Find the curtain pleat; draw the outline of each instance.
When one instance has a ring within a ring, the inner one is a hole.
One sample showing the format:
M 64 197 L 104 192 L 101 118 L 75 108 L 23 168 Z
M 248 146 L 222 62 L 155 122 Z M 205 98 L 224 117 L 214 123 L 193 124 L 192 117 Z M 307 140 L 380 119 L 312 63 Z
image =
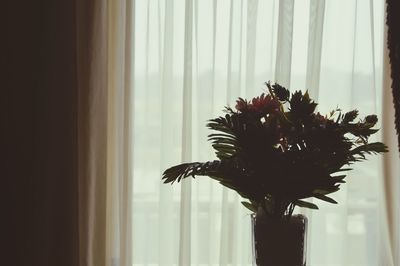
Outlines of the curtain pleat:
M 400 8 L 398 1 L 386 0 L 386 22 L 387 26 L 386 30 L 387 48 L 385 55 L 384 88 L 384 106 L 383 110 L 384 120 L 384 138 L 392 149 L 390 153 L 385 156 L 384 161 L 385 181 L 384 179 L 385 203 L 384 215 L 387 219 L 385 224 L 387 229 L 384 233 L 388 234 L 385 244 L 390 243 L 384 247 L 388 247 L 386 251 L 390 256 L 387 262 L 397 266 L 400 262 L 400 230 L 398 225 L 400 221 L 400 207 L 398 203 L 398 196 L 400 192 L 400 182 L 398 181 L 400 174 L 400 157 L 399 152 L 394 151 L 396 144 L 400 152 L 400 90 L 399 75 L 400 73 L 398 52 L 400 45 L 400 33 L 398 25 L 399 20 L 398 15 Z M 389 89 L 392 89 L 390 96 Z M 397 143 L 396 140 L 396 134 L 397 132 Z
M 106 203 L 106 161 L 107 151 L 104 144 L 107 143 L 107 113 L 106 109 L 107 105 L 107 24 L 104 18 L 107 18 L 106 6 L 104 2 L 89 1 L 85 2 L 77 1 L 77 76 L 79 89 L 78 94 L 79 103 L 78 108 L 78 143 L 79 151 L 78 158 L 79 192 L 79 265 L 95 265 L 104 266 L 106 249 L 105 242 L 106 212 L 104 207 Z
M 79 96 L 78 121 L 79 167 L 79 226 L 80 266 L 109 266 L 113 265 L 121 266 L 132 265 L 132 180 L 132 138 L 131 129 L 132 125 L 131 114 L 132 53 L 133 23 L 132 17 L 133 7 L 133 1 L 103 1 L 85 2 L 77 1 L 77 23 L 78 39 L 77 44 Z
M 120 251 L 121 261 L 120 265 L 132 265 L 133 262 L 132 257 L 133 244 L 132 246 L 132 220 L 133 182 L 133 168 L 134 166 L 132 162 L 133 158 L 133 142 L 132 127 L 134 122 L 132 118 L 133 102 L 133 92 L 132 83 L 134 70 L 133 68 L 132 59 L 134 47 L 134 33 L 132 29 L 134 28 L 134 22 L 133 15 L 135 11 L 133 0 L 127 0 L 121 7 L 120 12 L 125 14 L 125 38 L 123 39 L 124 45 L 124 58 L 123 62 L 124 66 L 123 72 L 124 74 L 121 78 L 123 81 L 123 89 L 121 102 L 123 102 L 123 109 L 120 111 L 124 114 L 121 126 L 122 130 L 122 140 L 121 145 L 122 177 L 119 183 L 120 187 L 120 201 L 119 201 L 121 208 L 119 225 L 120 223 L 120 228 L 119 232 L 120 238 Z
M 399 241 L 400 235 L 399 227 L 400 221 L 400 205 L 398 200 L 398 196 L 400 192 L 400 184 L 399 180 L 400 172 L 400 155 L 396 148 L 397 143 L 396 134 L 396 130 L 394 122 L 395 112 L 393 104 L 393 97 L 389 89 L 392 83 L 388 49 L 384 46 L 385 51 L 383 77 L 383 88 L 386 88 L 383 92 L 383 114 L 382 129 L 383 139 L 390 150 L 383 158 L 383 166 L 384 176 L 382 190 L 382 198 L 383 206 L 379 213 L 382 218 L 380 230 L 381 232 L 380 260 L 381 264 L 390 266 L 395 265 L 399 265 L 400 261 L 400 245 Z
M 246 74 L 246 78 L 245 82 L 246 94 L 247 97 L 252 97 L 255 93 L 258 86 L 256 88 L 254 79 L 255 69 L 256 46 L 257 36 L 257 26 L 258 4 L 258 0 L 252 1 L 247 1 L 246 32 L 246 70 L 245 68 Z M 228 102 L 232 102 L 236 98 L 238 94 L 233 91 L 231 98 L 228 99 Z M 228 86 L 228 90 L 230 89 Z
M 307 60 L 306 83 L 306 88 L 309 90 L 310 94 L 314 99 L 318 100 L 319 79 L 321 68 L 322 40 L 323 41 L 324 18 L 325 10 L 325 0 L 310 0 L 309 27 L 308 39 Z
M 160 30 L 165 34 L 159 36 L 163 36 L 162 42 L 163 41 L 161 56 L 161 75 L 160 79 L 161 109 L 160 152 L 160 162 L 159 172 L 161 172 L 168 167 L 171 147 L 171 141 L 173 133 L 172 128 L 168 126 L 168 122 L 171 117 L 171 111 L 169 103 L 173 101 L 172 95 L 170 92 L 173 87 L 173 69 L 171 66 L 175 63 L 173 55 L 173 41 L 175 34 L 173 22 L 174 14 L 174 1 L 165 1 L 165 13 L 163 17 L 159 16 L 159 20 L 164 20 L 162 25 L 165 27 Z M 159 235 L 158 248 L 158 257 L 161 265 L 173 265 L 173 259 L 174 249 L 173 245 L 166 245 L 161 239 L 173 239 L 174 233 L 172 229 L 174 221 L 172 214 L 174 211 L 173 195 L 168 186 L 159 186 L 158 209 L 158 214 L 164 218 L 158 220 Z
M 283 0 L 279 2 L 278 29 L 277 50 L 276 54 L 275 71 L 275 81 L 279 83 L 283 86 L 290 87 L 291 75 L 292 50 L 293 24 L 294 4 L 294 0 Z
M 229 261 L 229 252 L 230 246 L 226 243 L 230 243 L 230 239 L 231 225 L 229 217 L 229 210 L 223 207 L 229 206 L 228 192 L 226 188 L 223 188 L 222 193 L 222 197 L 220 205 L 221 207 L 221 233 L 219 241 L 219 265 L 224 266 L 228 265 Z M 233 100 L 228 97 L 235 97 L 231 94 L 238 90 L 238 84 L 233 84 L 232 79 L 233 78 L 232 71 L 232 59 L 233 31 L 233 12 L 236 10 L 234 1 L 230 1 L 229 9 L 225 12 L 229 16 L 228 33 L 229 31 L 227 47 L 228 45 L 227 64 L 226 68 L 227 70 L 227 85 L 226 94 L 227 102 Z
M 108 57 L 107 68 L 108 82 L 107 86 L 108 92 L 108 100 L 107 119 L 108 123 L 107 134 L 107 171 L 106 198 L 107 202 L 106 207 L 107 212 L 106 229 L 106 265 L 132 265 L 132 200 L 133 180 L 131 164 L 132 156 L 131 152 L 132 148 L 131 121 L 131 65 L 132 55 L 131 51 L 132 25 L 132 2 L 121 0 L 108 2 L 108 16 L 109 20 L 108 25 Z
M 182 141 L 182 162 L 188 162 L 192 160 L 192 84 L 193 58 L 192 53 L 193 35 L 193 0 L 185 0 L 185 18 L 184 23 L 185 27 L 184 36 L 184 48 L 183 93 L 182 104 L 183 108 Z M 179 266 L 191 265 L 191 185 L 191 179 L 183 180 L 181 187 L 180 230 L 179 253 Z

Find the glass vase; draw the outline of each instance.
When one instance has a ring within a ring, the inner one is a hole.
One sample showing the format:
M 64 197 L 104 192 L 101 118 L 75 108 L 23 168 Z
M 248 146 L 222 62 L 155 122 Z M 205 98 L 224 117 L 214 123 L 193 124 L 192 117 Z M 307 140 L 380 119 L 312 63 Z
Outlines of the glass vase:
M 265 215 L 258 215 L 254 214 L 251 216 L 252 226 L 253 258 L 253 266 L 306 266 L 306 250 L 307 218 L 303 215 L 294 215 L 289 218 L 285 217 L 281 219 L 272 218 Z

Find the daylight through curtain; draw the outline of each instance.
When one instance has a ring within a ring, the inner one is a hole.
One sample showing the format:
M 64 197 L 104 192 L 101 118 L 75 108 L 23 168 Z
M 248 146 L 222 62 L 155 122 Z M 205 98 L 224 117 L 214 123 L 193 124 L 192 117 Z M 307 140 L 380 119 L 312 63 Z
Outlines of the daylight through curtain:
M 325 1 L 317 0 L 299 1 L 193 0 L 149 0 L 136 2 L 135 17 L 134 70 L 133 147 L 133 265 L 250 265 L 251 260 L 249 212 L 241 206 L 239 196 L 204 177 L 185 181 L 180 185 L 165 185 L 160 182 L 161 174 L 166 168 L 184 161 L 205 161 L 215 158 L 207 140 L 208 130 L 204 127 L 207 120 L 222 114 L 223 106 L 233 106 L 237 97 L 253 97 L 265 91 L 264 81 L 277 81 L 293 90 L 307 88 L 319 103 L 319 112 L 325 113 L 339 106 L 344 110 L 359 109 L 362 116 L 373 113 L 382 117 L 384 1 Z M 340 205 L 331 205 L 319 202 L 320 210 L 306 213 L 310 219 L 309 258 L 310 265 L 333 266 L 351 265 L 370 266 L 394 264 L 390 255 L 383 255 L 388 249 L 388 233 L 385 229 L 387 224 L 379 210 L 385 207 L 383 175 L 380 158 L 376 156 L 367 162 L 360 163 L 348 177 L 348 183 L 334 196 Z

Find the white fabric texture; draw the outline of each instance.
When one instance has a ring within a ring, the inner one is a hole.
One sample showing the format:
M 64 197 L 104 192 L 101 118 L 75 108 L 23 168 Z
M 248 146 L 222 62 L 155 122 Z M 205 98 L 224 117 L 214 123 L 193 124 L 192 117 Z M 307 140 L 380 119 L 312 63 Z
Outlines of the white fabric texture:
M 394 114 L 393 97 L 390 89 L 385 89 L 383 95 L 383 111 L 382 132 L 385 143 L 392 149 L 384 156 L 383 165 L 384 180 L 383 181 L 384 193 L 382 195 L 382 207 L 379 212 L 381 220 L 380 232 L 381 236 L 387 236 L 381 238 L 380 253 L 382 265 L 400 265 L 400 232 L 399 228 L 400 220 L 400 204 L 399 200 L 400 190 L 400 183 L 399 179 L 400 175 L 400 155 L 396 147 L 397 144 L 398 146 L 395 126 L 393 120 Z M 383 84 L 384 88 L 390 88 L 392 81 L 390 77 L 390 69 L 388 51 L 389 50 L 385 49 L 384 56 L 384 69 Z M 387 33 L 387 29 L 385 29 L 385 34 Z
M 107 106 L 101 110 L 90 108 L 97 118 L 105 123 L 107 129 L 106 146 L 96 150 L 90 147 L 99 145 L 104 138 L 91 140 L 88 148 L 93 152 L 87 156 L 97 158 L 88 171 L 92 181 L 84 186 L 92 195 L 105 196 L 106 217 L 102 212 L 89 214 L 88 241 L 91 245 L 88 265 L 180 265 L 234 265 L 243 266 L 252 264 L 250 219 L 249 212 L 241 205 L 239 196 L 205 177 L 185 180 L 180 184 L 166 185 L 161 183 L 161 173 L 169 167 L 184 162 L 213 160 L 215 156 L 207 139 L 209 132 L 205 126 L 207 120 L 221 115 L 224 105 L 234 106 L 237 96 L 251 98 L 265 91 L 263 83 L 269 80 L 278 82 L 292 90 L 307 88 L 319 105 L 319 111 L 325 114 L 338 106 L 344 110 L 359 109 L 362 116 L 375 113 L 381 118 L 384 113 L 386 118 L 378 125 L 387 127 L 383 134 L 387 140 L 393 137 L 393 116 L 390 112 L 391 101 L 381 93 L 388 90 L 388 81 L 383 82 L 384 60 L 384 0 L 340 0 L 335 1 L 313 0 L 138 0 L 103 1 L 104 5 L 95 13 L 108 19 L 94 29 L 107 31 L 106 74 L 98 70 L 97 76 L 106 75 L 106 100 L 92 102 L 92 106 Z M 385 177 L 382 165 L 382 157 L 372 155 L 367 162 L 358 163 L 347 177 L 347 183 L 333 196 L 340 204 L 332 205 L 315 200 L 321 209 L 317 211 L 297 210 L 306 213 L 309 218 L 308 266 L 399 266 L 398 219 L 398 175 L 395 139 L 390 144 L 391 153 L 385 156 Z M 94 167 L 102 164 L 108 171 L 99 173 L 103 183 L 96 183 Z M 84 204 L 102 210 L 102 201 L 96 202 L 92 197 Z M 97 228 L 105 216 L 105 230 Z M 88 135 L 96 134 L 93 125 Z M 105 259 L 101 254 L 104 240 Z M 373 138 L 380 140 L 380 135 Z
M 79 86 L 78 97 L 78 136 L 79 152 L 78 156 L 79 214 L 79 266 L 125 266 L 132 265 L 132 202 L 133 198 L 132 153 L 132 113 L 133 103 L 132 99 L 133 59 L 133 27 L 134 2 L 126 0 L 76 1 L 77 13 L 77 45 L 78 65 L 77 78 Z

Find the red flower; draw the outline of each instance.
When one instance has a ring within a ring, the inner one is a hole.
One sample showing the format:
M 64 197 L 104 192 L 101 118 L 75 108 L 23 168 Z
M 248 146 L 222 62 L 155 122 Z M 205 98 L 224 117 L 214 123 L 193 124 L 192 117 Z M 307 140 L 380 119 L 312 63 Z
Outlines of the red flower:
M 260 113 L 265 114 L 273 112 L 280 110 L 279 109 L 280 104 L 278 100 L 273 98 L 269 95 L 265 95 L 264 93 L 259 96 L 252 99 L 252 101 L 251 108 L 256 111 Z
M 253 98 L 251 102 L 247 102 L 247 101 L 241 98 L 238 99 L 236 103 L 236 109 L 242 113 L 248 111 L 255 112 L 263 116 L 266 114 L 275 112 L 279 111 L 280 104 L 278 100 L 274 98 L 273 98 L 269 95 L 265 95 L 264 93 L 260 96 Z
M 321 123 L 326 123 L 328 119 L 324 116 L 322 116 L 319 112 L 314 115 L 316 116 L 314 116 L 317 121 Z

